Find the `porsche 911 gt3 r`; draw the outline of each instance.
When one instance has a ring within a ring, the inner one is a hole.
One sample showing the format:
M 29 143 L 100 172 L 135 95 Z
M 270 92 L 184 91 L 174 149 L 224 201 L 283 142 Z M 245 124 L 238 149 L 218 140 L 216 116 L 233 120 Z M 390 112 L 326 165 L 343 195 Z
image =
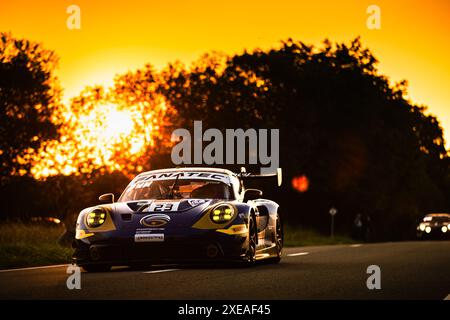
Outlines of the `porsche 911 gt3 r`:
M 73 258 L 74 262 L 88 271 L 98 271 L 109 270 L 112 265 L 131 265 L 144 262 L 149 263 L 206 261 L 235 261 L 250 265 L 261 259 L 269 259 L 275 262 L 280 261 L 283 243 L 283 230 L 280 214 L 279 205 L 271 200 L 261 199 L 262 193 L 259 189 L 246 189 L 243 182 L 247 179 L 276 176 L 281 184 L 281 169 L 274 175 L 250 175 L 243 172 L 236 174 L 228 170 L 211 168 L 177 168 L 150 171 L 140 174 L 133 179 L 115 203 L 113 194 L 102 195 L 99 199 L 104 201 L 109 198 L 111 203 L 87 208 L 81 211 L 78 217 L 74 245 L 75 250 Z

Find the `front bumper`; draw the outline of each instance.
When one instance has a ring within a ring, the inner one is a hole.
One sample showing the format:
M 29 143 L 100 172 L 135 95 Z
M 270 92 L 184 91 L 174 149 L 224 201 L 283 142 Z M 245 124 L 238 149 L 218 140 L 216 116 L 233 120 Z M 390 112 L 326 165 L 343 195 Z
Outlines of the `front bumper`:
M 75 250 L 73 257 L 73 262 L 79 265 L 95 264 L 128 265 L 140 263 L 189 262 L 203 261 L 240 260 L 245 254 L 247 246 L 247 236 L 241 235 L 229 235 L 217 232 L 214 230 L 209 230 L 188 235 L 182 235 L 175 233 L 167 233 L 164 238 L 164 242 L 135 242 L 134 235 L 125 237 L 106 237 L 102 235 L 80 240 L 75 240 L 73 246 Z
M 417 233 L 418 237 L 423 238 L 428 238 L 445 239 L 449 239 L 450 237 L 450 230 L 447 228 L 445 232 L 442 231 L 442 227 L 445 225 L 439 226 L 430 226 L 431 230 L 428 233 L 424 231 L 421 231 L 418 227 L 418 231 Z

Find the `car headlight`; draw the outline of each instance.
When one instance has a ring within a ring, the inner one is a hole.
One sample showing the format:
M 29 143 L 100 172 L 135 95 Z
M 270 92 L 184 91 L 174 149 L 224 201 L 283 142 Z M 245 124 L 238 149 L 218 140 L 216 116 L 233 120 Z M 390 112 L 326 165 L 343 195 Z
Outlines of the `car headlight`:
M 93 210 L 88 214 L 87 213 L 86 222 L 87 226 L 92 228 L 96 228 L 100 226 L 105 222 L 106 218 L 106 212 L 104 209 L 100 208 L 96 208 Z
M 448 229 L 446 226 L 443 226 L 441 229 L 442 232 L 445 233 L 449 230 Z
M 430 233 L 431 231 L 431 227 L 427 226 L 425 229 L 426 234 L 427 233 Z
M 422 223 L 419 225 L 419 227 L 420 231 L 424 231 L 426 227 L 426 225 Z
M 235 209 L 230 205 L 226 204 L 221 204 L 214 208 L 211 212 L 210 217 L 213 222 L 218 224 L 222 224 L 229 221 L 233 218 L 235 213 Z

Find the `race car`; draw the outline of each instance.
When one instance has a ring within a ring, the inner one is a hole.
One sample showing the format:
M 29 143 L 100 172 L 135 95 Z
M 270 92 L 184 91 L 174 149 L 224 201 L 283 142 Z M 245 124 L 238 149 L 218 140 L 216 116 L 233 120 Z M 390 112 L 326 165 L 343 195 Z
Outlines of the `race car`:
M 426 215 L 420 223 L 417 228 L 417 234 L 419 238 L 450 238 L 450 214 L 446 213 L 432 213 Z
M 275 174 L 263 175 L 253 175 L 245 172 L 244 167 L 238 174 L 225 169 L 192 167 L 156 170 L 142 173 L 136 176 L 129 184 L 115 203 L 113 193 L 100 195 L 99 200 L 110 203 L 87 208 L 81 211 L 77 219 L 73 261 L 87 272 L 108 271 L 113 265 L 126 265 L 131 266 L 144 263 L 201 262 L 209 261 L 220 262 L 228 261 L 251 265 L 258 260 L 266 259 L 273 262 L 280 262 L 283 244 L 283 227 L 281 219 L 279 205 L 273 201 L 261 198 L 263 191 L 256 189 L 246 189 L 243 182 L 249 179 L 266 178 L 276 178 L 281 185 L 281 168 Z

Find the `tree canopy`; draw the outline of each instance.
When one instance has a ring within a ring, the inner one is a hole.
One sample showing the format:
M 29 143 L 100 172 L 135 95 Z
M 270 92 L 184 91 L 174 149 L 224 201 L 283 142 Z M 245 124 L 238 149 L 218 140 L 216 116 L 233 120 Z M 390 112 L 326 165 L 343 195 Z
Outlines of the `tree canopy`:
M 14 39 L 10 33 L 0 33 L 0 161 L 1 165 L 0 178 L 3 183 L 11 174 L 25 174 L 30 168 L 31 163 L 25 158 L 26 154 L 38 149 L 45 140 L 54 139 L 57 135 L 57 130 L 59 123 L 58 115 L 60 104 L 60 89 L 54 73 L 57 63 L 57 58 L 52 51 L 44 49 L 40 44 L 23 39 Z

